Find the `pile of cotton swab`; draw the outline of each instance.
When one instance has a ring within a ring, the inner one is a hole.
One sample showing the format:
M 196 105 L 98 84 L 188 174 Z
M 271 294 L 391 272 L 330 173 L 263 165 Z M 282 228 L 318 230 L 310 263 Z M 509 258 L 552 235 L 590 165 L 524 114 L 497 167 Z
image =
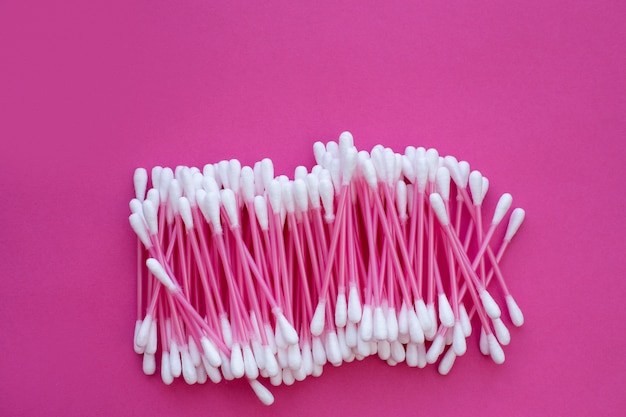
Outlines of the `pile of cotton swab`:
M 259 399 L 269 406 L 274 396 L 257 379 L 267 377 L 272 385 L 288 384 L 321 374 L 326 362 L 335 366 L 375 354 L 392 366 L 402 362 L 419 369 L 439 361 L 438 372 L 448 374 L 456 358 L 465 354 L 474 313 L 481 324 L 479 350 L 500 365 L 505 359 L 502 347 L 511 341 L 498 304 L 487 289 L 494 275 L 514 326 L 522 326 L 524 318 L 506 285 L 498 263 L 525 217 L 520 207 L 511 213 L 504 240 L 496 252 L 490 247 L 494 233 L 512 205 L 511 195 L 503 193 L 486 225 L 482 205 L 490 182 L 478 171 L 470 171 L 469 164 L 451 156 L 441 157 L 435 149 L 407 147 L 403 155 L 378 145 L 369 152 L 356 150 L 351 133 L 343 132 L 338 142 L 314 143 L 316 165 L 310 171 L 299 165 L 292 180 L 285 176 L 275 177 L 272 160 L 265 159 L 248 168 L 237 160 L 223 161 L 203 167 L 153 168 L 147 194 L 148 172 L 141 168 L 134 172 L 135 197 L 131 202 L 130 224 L 138 237 L 137 304 L 134 350 L 143 356 L 143 370 L 148 375 L 156 373 L 156 352 L 160 349 L 160 376 L 167 385 L 180 375 L 189 384 L 246 378 Z

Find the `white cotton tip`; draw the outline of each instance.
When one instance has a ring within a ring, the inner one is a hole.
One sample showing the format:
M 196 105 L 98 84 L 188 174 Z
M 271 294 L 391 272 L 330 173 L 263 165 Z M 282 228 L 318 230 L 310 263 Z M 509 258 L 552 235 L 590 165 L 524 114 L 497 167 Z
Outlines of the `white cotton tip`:
M 458 169 L 460 177 L 459 179 L 460 181 L 458 185 L 459 187 L 464 189 L 467 187 L 469 179 L 470 170 L 470 166 L 468 162 L 466 161 L 459 161 L 458 164 Z
M 359 328 L 359 335 L 362 340 L 367 342 L 371 340 L 373 335 L 373 315 L 372 311 L 371 306 L 367 305 L 363 305 L 363 311 Z
M 229 188 L 230 186 L 228 172 L 229 164 L 229 160 L 222 160 L 217 163 L 216 170 L 216 178 L 221 184 L 225 188 Z
M 138 319 L 135 324 L 133 342 L 133 348 L 136 354 L 143 354 L 145 350 L 145 346 L 140 346 L 137 344 L 139 331 L 141 327 L 142 323 L 142 319 Z
M 150 327 L 147 346 L 146 344 L 145 349 L 145 353 L 151 354 L 153 355 L 156 353 L 158 345 L 157 332 L 157 320 L 152 320 Z
M 293 194 L 293 182 L 289 181 L 282 184 L 281 192 L 281 196 L 283 203 L 283 205 L 288 213 L 295 213 L 295 202 Z
M 460 304 L 459 309 L 459 313 L 460 319 L 465 337 L 469 337 L 470 336 L 472 332 L 472 328 L 468 313 L 466 309 L 464 304 Z
M 311 203 L 311 207 L 314 209 L 318 209 L 321 207 L 320 202 L 319 181 L 318 177 L 314 174 L 308 174 L 306 177 L 306 182 L 308 195 Z
M 148 199 L 142 203 L 143 213 L 143 217 L 148 227 L 148 230 L 151 235 L 156 235 L 158 232 L 158 221 L 157 206 L 155 206 L 153 202 Z
M 195 368 L 201 365 L 201 354 L 197 345 L 193 338 L 192 339 L 191 334 L 188 339 L 188 346 L 190 357 Z
M 164 350 L 162 353 L 161 364 L 161 377 L 164 384 L 169 385 L 173 383 L 174 377 L 172 374 L 170 365 L 169 352 Z
M 183 192 L 181 184 L 178 180 L 175 179 L 170 182 L 168 193 L 168 203 L 169 201 L 168 207 L 172 210 L 172 214 L 178 212 L 178 208 L 177 206 L 179 199 L 183 196 Z M 194 202 L 198 199 L 197 195 L 194 196 Z
M 370 348 L 370 344 L 368 341 L 364 341 L 361 337 L 358 337 L 357 342 L 356 351 L 357 357 L 365 358 L 371 354 Z
M 341 179 L 341 167 L 342 169 L 341 163 L 339 159 L 333 159 L 330 164 L 328 168 L 331 176 L 331 180 L 336 194 L 342 186 Z
M 214 164 L 205 164 L 203 167 L 202 172 L 204 177 L 208 177 L 215 178 L 216 173 L 215 172 L 215 168 Z
M 181 349 L 182 365 L 182 372 L 183 378 L 187 384 L 192 385 L 198 382 L 197 377 L 196 369 L 192 362 L 191 357 L 187 349 Z
M 340 152 L 347 149 L 352 148 L 354 145 L 354 141 L 353 136 L 350 131 L 345 131 L 340 134 L 339 139 L 339 148 Z
M 512 196 L 508 193 L 504 193 L 500 198 L 497 204 L 492 221 L 492 225 L 496 225 L 500 223 L 505 215 L 508 211 L 511 206 L 512 202 Z
M 454 318 L 454 314 L 447 298 L 445 294 L 442 293 L 438 295 L 438 307 L 439 319 L 442 325 L 449 328 L 453 326 L 455 321 Z
M 215 345 L 206 337 L 202 337 L 200 341 L 203 353 L 203 356 L 210 365 L 216 368 L 220 366 L 222 362 L 219 352 Z
M 431 149 L 426 150 L 424 157 L 425 157 L 428 168 L 428 182 L 434 183 L 436 179 L 436 173 L 439 166 L 439 154 L 437 150 L 433 148 L 429 148 Z
M 151 201 L 154 206 L 154 207 L 158 207 L 160 204 L 160 200 L 159 193 L 157 189 L 151 188 L 153 189 L 148 190 L 146 198 L 146 200 Z
M 207 194 L 211 192 L 219 193 L 220 188 L 215 179 L 216 178 L 210 177 L 204 177 L 202 181 L 202 186 L 201 188 L 205 190 Z
M 463 182 L 461 172 L 459 166 L 458 160 L 453 156 L 447 155 L 444 159 L 444 165 L 448 170 L 450 174 L 451 180 L 458 186 L 456 187 L 461 187 Z
M 218 193 L 214 192 L 209 192 L 204 199 L 204 210 L 208 215 L 208 220 L 212 227 L 215 233 L 220 234 L 222 233 L 223 229 L 222 229 L 220 213 L 220 198 Z
M 172 169 L 167 167 L 162 170 L 161 175 L 159 181 L 159 187 L 158 187 L 160 199 L 161 203 L 167 201 L 167 196 L 170 182 L 173 180 L 174 176 Z
M 334 189 L 331 181 L 325 179 L 319 180 L 319 190 L 324 211 L 325 215 L 325 220 L 328 222 L 332 222 L 334 219 L 333 205 L 334 203 Z
M 388 361 L 391 357 L 391 344 L 386 340 L 382 340 L 377 342 L 377 352 L 380 359 L 384 361 Z
M 416 174 L 415 167 L 413 161 L 414 160 L 405 154 L 402 158 L 402 173 L 407 180 L 411 183 L 414 183 L 416 180 Z
M 484 307 L 487 314 L 491 319 L 495 319 L 501 317 L 501 311 L 499 307 L 487 290 L 483 289 L 479 294 L 482 302 L 483 307 Z
M 178 286 L 174 283 L 165 270 L 161 264 L 157 260 L 153 258 L 146 259 L 146 265 L 152 274 L 170 291 L 175 292 L 179 290 Z
M 430 204 L 434 211 L 438 219 L 442 226 L 447 227 L 449 224 L 449 218 L 446 209 L 445 205 L 441 196 L 436 193 L 432 193 L 429 197 Z
M 360 298 L 358 290 L 356 285 L 350 285 L 349 295 L 348 300 L 348 320 L 353 323 L 357 323 L 361 320 L 362 312 L 362 307 Z
M 151 176 L 150 174 L 152 185 L 152 187 L 158 189 L 160 177 L 163 169 L 163 167 L 159 166 L 154 166 L 151 171 Z
M 348 310 L 346 297 L 344 289 L 340 289 L 338 293 L 335 308 L 335 325 L 338 327 L 345 327 L 348 317 Z
M 305 180 L 301 179 L 296 179 L 293 183 L 293 195 L 296 205 L 297 209 L 301 212 L 308 212 L 308 195 L 307 186 Z
M 319 366 L 325 365 L 327 361 L 326 352 L 322 340 L 318 337 L 312 337 L 312 352 L 314 364 L 321 365 Z
M 152 248 L 152 244 L 149 236 L 147 227 L 146 226 L 142 215 L 138 213 L 134 213 L 129 216 L 129 222 L 133 230 L 144 246 L 148 249 Z
M 450 196 L 450 179 L 451 177 L 450 172 L 445 166 L 437 169 L 436 175 L 436 190 L 441 196 L 444 201 L 448 201 Z
M 398 181 L 396 185 L 396 206 L 398 214 L 400 221 L 404 223 L 408 220 L 408 216 L 407 212 L 408 208 L 407 201 L 407 184 L 403 181 Z
M 505 237 L 505 241 L 510 241 L 517 232 L 519 228 L 523 222 L 525 217 L 525 213 L 524 209 L 520 208 L 515 208 L 510 217 L 509 223 L 506 232 Z
M 178 201 L 178 209 L 187 231 L 193 229 L 193 219 L 190 205 L 189 200 L 185 197 L 180 197 Z
M 129 206 L 131 213 L 132 214 L 137 213 L 143 216 L 143 214 L 142 201 L 139 200 L 135 198 L 134 198 L 129 202 Z
M 308 342 L 304 342 L 302 349 L 302 367 L 304 370 L 306 375 L 310 375 L 313 371 L 313 365 L 314 365 L 311 346 Z
M 287 346 L 287 344 L 284 339 L 281 332 L 280 328 L 281 327 L 277 325 L 275 329 L 275 341 L 277 350 L 277 354 L 280 349 L 284 350 Z M 281 367 L 285 367 L 287 365 L 285 365 L 281 363 Z
M 358 330 L 357 326 L 354 322 L 350 321 L 348 321 L 346 325 L 345 332 L 346 345 L 351 348 L 355 348 L 357 346 L 358 336 Z
M 428 364 L 433 364 L 437 361 L 443 350 L 445 346 L 445 342 L 444 338 L 441 334 L 437 334 L 432 343 L 426 354 L 426 359 Z
M 379 306 L 374 308 L 373 325 L 373 337 L 377 340 L 387 340 L 387 336 L 386 319 L 382 307 Z
M 197 383 L 201 385 L 206 383 L 208 379 L 208 375 L 204 366 L 202 364 L 200 365 L 195 367 Z
M 310 327 L 311 334 L 314 336 L 320 336 L 324 329 L 325 313 L 325 303 L 322 301 L 320 301 L 317 306 L 315 310 L 314 314 L 311 320 Z
M 267 186 L 267 191 L 270 203 L 273 213 L 280 213 L 282 205 L 282 188 L 280 183 L 277 179 L 272 179 Z
M 398 330 L 399 334 L 408 334 L 409 330 L 408 321 L 408 310 L 407 306 L 405 302 L 403 302 L 400 310 L 398 316 Z
M 259 161 L 255 163 L 253 168 L 254 176 L 255 193 L 256 195 L 260 195 L 264 193 L 265 189 L 265 184 L 263 178 L 262 165 L 261 161 Z
M 145 375 L 152 375 L 155 373 L 156 369 L 156 359 L 154 354 L 152 353 L 144 353 L 142 363 L 142 369 Z
M 274 355 L 270 346 L 264 346 L 264 354 L 265 370 L 269 376 L 274 376 L 278 374 L 280 370 L 275 355 Z
M 240 191 L 240 183 L 242 167 L 240 161 L 236 159 L 230 159 L 228 167 L 228 173 L 230 189 L 237 193 Z
M 326 154 L 326 148 L 324 144 L 320 141 L 318 141 L 313 144 L 313 151 L 316 164 L 321 165 L 325 154 Z
M 171 339 L 169 349 L 170 368 L 173 376 L 176 378 L 180 377 L 182 373 L 182 365 L 180 351 L 177 342 Z
M 503 350 L 499 343 L 494 334 L 489 334 L 487 337 L 490 355 L 494 363 L 499 364 L 504 363 L 505 359 L 505 355 Z
M 504 323 L 501 318 L 492 320 L 492 321 L 497 339 L 502 346 L 507 346 L 510 342 L 511 339 L 509 330 Z
M 274 397 L 271 392 L 256 379 L 253 379 L 248 381 L 252 389 L 258 398 L 264 405 L 269 406 L 274 403 Z
M 391 342 L 397 341 L 399 332 L 398 327 L 398 321 L 396 313 L 395 308 L 388 308 L 386 316 L 386 322 L 385 326 L 387 331 L 387 340 Z
M 301 367 L 302 363 L 302 358 L 300 349 L 299 345 L 295 344 L 291 345 L 287 348 L 287 357 L 288 365 L 292 370 L 296 370 Z
M 234 376 L 231 369 L 230 360 L 223 352 L 220 352 L 221 362 L 222 360 L 221 371 L 223 376 L 226 381 L 229 381 L 234 380 Z
M 272 376 L 269 378 L 271 385 L 278 387 L 279 386 L 283 383 L 282 372 L 283 374 L 282 369 L 279 369 L 279 371 L 276 375 Z
M 244 368 L 245 374 L 248 379 L 256 379 L 259 375 L 259 368 L 256 361 L 252 350 L 249 344 L 243 345 L 242 352 L 243 360 L 244 364 Z
M 524 316 L 521 310 L 518 305 L 514 299 L 510 294 L 505 297 L 509 315 L 513 324 L 517 327 L 521 327 L 524 323 Z
M 305 378 L 306 380 L 307 375 L 306 371 L 305 371 L 303 366 L 300 366 L 299 368 L 293 371 L 294 377 L 296 381 L 303 381 Z
M 423 299 L 421 298 L 415 301 L 415 311 L 419 320 L 421 326 L 424 332 L 430 331 L 432 327 L 436 326 L 434 322 L 433 322 L 426 306 Z
M 365 160 L 362 165 L 362 169 L 363 175 L 368 185 L 374 190 L 376 190 L 378 185 L 378 180 L 376 170 L 372 161 L 373 160 Z
M 474 205 L 481 205 L 483 200 L 482 187 L 483 183 L 482 179 L 482 175 L 479 171 L 475 170 L 470 173 L 469 178 L 469 185 L 472 198 Z
M 226 313 L 224 313 L 224 314 L 220 316 L 220 327 L 222 335 L 223 340 L 227 347 L 231 347 L 233 341 L 232 334 L 232 329 Z
M 393 150 L 389 148 L 385 148 L 383 154 L 384 171 L 379 172 L 379 177 L 385 181 L 388 186 L 392 187 L 394 182 L 395 167 L 396 159 Z
M 230 369 L 232 373 L 235 378 L 241 378 L 245 373 L 245 369 L 242 350 L 240 344 L 236 342 L 232 344 L 231 350 L 230 365 Z
M 417 344 L 412 342 L 410 342 L 406 345 L 405 352 L 405 359 L 408 367 L 417 367 L 418 363 L 418 351 Z
M 265 231 L 269 230 L 269 219 L 268 214 L 267 203 L 264 196 L 259 195 L 254 198 L 254 207 L 257 220 L 261 229 Z
M 342 172 L 342 185 L 346 186 L 350 184 L 353 175 L 358 162 L 358 153 L 355 147 L 351 147 L 347 149 L 347 150 L 342 162 L 341 168 Z
M 281 312 L 276 315 L 276 320 L 277 324 L 280 329 L 281 334 L 287 344 L 290 345 L 297 344 L 299 339 L 296 331 L 294 328 L 285 317 Z
M 255 181 L 254 172 L 252 168 L 248 166 L 244 166 L 241 171 L 241 191 L 243 198 L 246 203 L 251 203 L 255 196 Z
M 337 334 L 338 342 L 343 362 L 352 362 L 354 358 L 350 347 L 347 345 L 345 332 L 345 328 L 337 328 Z
M 318 377 L 322 375 L 323 371 L 323 366 L 321 365 L 314 364 L 312 374 L 311 372 L 311 376 L 316 377 Z
M 326 355 L 328 360 L 332 365 L 337 366 L 341 365 L 342 361 L 342 356 L 337 334 L 333 331 L 329 331 L 326 335 L 326 345 L 325 343 L 326 351 Z
M 234 192 L 230 189 L 221 190 L 220 195 L 221 200 L 229 219 L 230 224 L 232 228 L 237 228 L 240 226 L 239 219 L 238 208 L 236 198 Z
M 148 176 L 147 172 L 145 168 L 137 168 L 134 172 L 133 178 L 133 182 L 135 194 L 135 197 L 142 202 L 145 198 L 147 186 Z
M 438 371 L 440 375 L 447 375 L 450 371 L 457 357 L 456 353 L 453 349 L 449 349 L 443 357 L 438 367 Z
M 286 386 L 290 386 L 294 384 L 295 382 L 295 378 L 293 373 L 291 369 L 289 368 L 285 368 L 284 370 L 283 368 L 282 376 L 283 380 L 282 381 Z
M 274 166 L 272 160 L 268 158 L 263 158 L 260 163 L 260 168 L 262 184 L 266 190 L 269 184 L 274 178 Z
M 255 339 L 251 341 L 251 343 L 252 349 L 255 360 L 258 366 L 259 371 L 263 371 L 265 368 L 265 356 L 264 349 L 259 340 Z
M 457 321 L 454 326 L 453 331 L 453 341 L 452 346 L 454 351 L 457 356 L 461 356 L 465 354 L 467 349 L 466 338 L 465 334 L 463 330 L 463 326 L 460 321 Z
M 483 176 L 482 179 L 482 200 L 484 200 L 489 188 L 489 182 L 488 178 Z
M 408 328 L 410 339 L 413 342 L 419 344 L 423 343 L 425 339 L 424 332 L 421 324 L 420 323 L 417 315 L 413 309 L 407 309 L 408 323 Z
M 429 174 L 428 165 L 426 159 L 423 157 L 421 157 L 416 160 L 415 173 L 418 192 L 422 193 L 425 191 L 428 180 Z
M 151 315 L 147 314 L 141 324 L 137 331 L 137 335 L 135 339 L 135 344 L 144 351 L 149 341 L 149 337 L 151 328 L 151 324 L 153 320 Z
M 331 154 L 333 158 L 338 158 L 339 156 L 339 147 L 337 142 L 333 141 L 330 141 L 326 143 L 326 149 L 327 153 Z
M 481 327 L 480 337 L 479 340 L 479 344 L 480 352 L 485 356 L 489 355 L 489 345 L 486 332 L 485 331 L 484 327 Z

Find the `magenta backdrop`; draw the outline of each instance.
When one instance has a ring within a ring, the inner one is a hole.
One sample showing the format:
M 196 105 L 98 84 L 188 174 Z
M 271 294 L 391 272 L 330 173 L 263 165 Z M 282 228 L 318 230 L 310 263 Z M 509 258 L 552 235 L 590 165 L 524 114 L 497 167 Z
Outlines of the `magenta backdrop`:
M 334 2 L 166 1 L 90 1 L 54 2 L 4 1 L 0 3 L 0 159 L 2 215 L 0 219 L 0 416 L 258 415 L 511 415 L 624 416 L 626 412 L 625 308 L 624 169 L 626 129 L 626 3 L 618 1 L 582 1 L 442 2 L 438 1 Z M 526 326 L 513 330 L 505 364 L 498 367 L 478 353 L 476 335 L 448 377 L 440 377 L 433 366 L 421 371 L 401 365 L 392 369 L 374 358 L 326 370 L 322 377 L 274 390 L 276 405 L 264 409 L 243 382 L 189 387 L 180 381 L 169 387 L 141 372 L 141 358 L 133 353 L 135 240 L 127 222 L 132 172 L 136 166 L 200 164 L 236 157 L 248 164 L 265 156 L 273 158 L 279 172 L 291 174 L 297 164 L 313 165 L 312 142 L 336 139 L 342 130 L 352 130 L 358 146 L 367 149 L 380 142 L 401 151 L 409 144 L 431 147 L 467 160 L 491 179 L 490 205 L 502 191 L 512 192 L 515 205 L 527 209 L 527 220 L 502 264 L 512 290 L 526 314 Z

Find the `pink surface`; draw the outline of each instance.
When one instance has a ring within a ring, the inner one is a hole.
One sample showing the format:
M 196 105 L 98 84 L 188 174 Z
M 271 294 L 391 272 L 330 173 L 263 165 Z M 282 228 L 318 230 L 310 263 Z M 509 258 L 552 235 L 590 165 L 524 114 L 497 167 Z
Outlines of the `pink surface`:
M 623 189 L 626 125 L 626 8 L 623 2 L 547 1 L 493 2 L 392 2 L 387 5 L 329 1 L 304 6 L 297 2 L 124 2 L 0 3 L 0 136 L 4 144 L 0 159 L 3 216 L 0 221 L 0 415 L 279 415 L 512 415 L 626 415 L 626 370 L 624 325 L 626 200 Z M 358 146 L 369 149 L 378 141 L 402 151 L 407 144 L 431 147 L 467 160 L 491 179 L 490 203 L 507 190 L 528 217 L 503 264 L 511 289 L 526 313 L 526 326 L 513 330 L 506 363 L 498 367 L 479 354 L 475 335 L 448 377 L 440 377 L 433 366 L 425 370 L 386 366 L 374 358 L 324 371 L 323 377 L 275 389 L 276 406 L 264 409 L 243 382 L 187 387 L 181 380 L 169 387 L 141 372 L 141 359 L 133 352 L 135 240 L 127 224 L 132 172 L 136 166 L 200 164 L 238 156 L 245 164 L 269 155 L 284 174 L 299 164 L 313 165 L 312 142 L 335 139 L 345 129 L 353 131 Z

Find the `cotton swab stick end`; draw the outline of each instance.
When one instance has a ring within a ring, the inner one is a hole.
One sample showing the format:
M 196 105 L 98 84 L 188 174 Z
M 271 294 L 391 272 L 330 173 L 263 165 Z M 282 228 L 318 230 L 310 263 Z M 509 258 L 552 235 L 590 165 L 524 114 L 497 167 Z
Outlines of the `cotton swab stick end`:
M 451 307 L 446 295 L 442 293 L 438 295 L 439 318 L 443 326 L 449 328 L 453 326 L 455 322 L 454 319 L 454 314 Z
M 492 221 L 492 225 L 498 225 L 502 220 L 505 215 L 508 211 L 512 203 L 512 196 L 508 193 L 504 193 L 500 198 L 497 204 Z
M 449 349 L 446 353 L 439 364 L 438 369 L 439 374 L 444 376 L 448 374 L 453 366 L 457 356 L 454 349 Z
M 525 218 L 525 210 L 521 208 L 515 208 L 512 213 L 509 222 L 505 236 L 505 241 L 510 241 L 517 232 L 519 228 L 523 222 Z
M 483 186 L 482 175 L 480 171 L 475 170 L 470 173 L 469 178 L 469 182 L 470 190 L 472 198 L 474 205 L 478 205 L 482 204 L 483 199 L 482 186 Z
M 179 287 L 175 284 L 169 276 L 161 264 L 156 259 L 152 258 L 148 258 L 146 261 L 146 265 L 150 271 L 169 291 L 174 292 L 178 291 Z
M 501 317 L 501 311 L 499 307 L 488 291 L 483 289 L 480 293 L 480 298 L 487 314 L 491 319 L 495 319 Z
M 325 303 L 322 301 L 320 301 L 317 306 L 315 310 L 314 314 L 311 320 L 310 327 L 311 334 L 314 336 L 320 336 L 324 329 L 325 313 Z
M 269 220 L 267 204 L 265 197 L 259 195 L 254 197 L 254 207 L 257 220 L 261 229 L 265 231 L 269 230 Z
M 457 356 L 461 356 L 465 354 L 467 349 L 466 338 L 463 328 L 462 322 L 458 321 L 454 324 L 453 333 L 453 348 Z
M 345 327 L 348 317 L 347 303 L 346 296 L 344 291 L 339 291 L 336 302 L 335 309 L 335 325 L 338 327 Z
M 489 348 L 489 352 L 492 359 L 494 363 L 499 364 L 504 363 L 505 359 L 505 355 L 503 350 L 499 343 L 494 334 L 490 334 L 487 336 L 487 340 Z
M 207 361 L 210 365 L 216 368 L 222 365 L 222 360 L 216 347 L 206 336 L 202 337 L 200 341 L 203 352 L 203 356 Z
M 510 333 L 506 326 L 500 317 L 492 321 L 497 339 L 502 346 L 507 346 L 510 342 Z
M 506 301 L 507 307 L 512 323 L 517 327 L 521 327 L 524 323 L 524 316 L 521 310 L 518 305 L 514 299 L 510 294 L 505 297 Z
M 143 354 L 142 368 L 145 375 L 152 375 L 155 373 L 156 369 L 156 359 L 154 354 L 146 353 Z
M 296 331 L 286 318 L 282 313 L 278 313 L 276 316 L 277 323 L 280 328 L 281 333 L 284 339 L 287 344 L 292 345 L 298 343 L 298 335 Z
M 145 168 L 137 168 L 134 172 L 133 179 L 134 189 L 136 198 L 141 201 L 145 200 L 146 187 L 147 189 L 148 176 L 147 172 Z
M 348 319 L 353 323 L 357 323 L 361 320 L 362 312 L 362 307 L 358 290 L 355 284 L 350 286 L 348 301 Z
M 248 381 L 252 389 L 258 398 L 264 405 L 269 406 L 273 404 L 275 399 L 272 393 L 256 379 Z
M 447 227 L 449 224 L 449 218 L 446 209 L 445 205 L 441 196 L 436 193 L 432 193 L 429 197 L 430 204 L 434 211 L 438 219 L 442 226 Z

